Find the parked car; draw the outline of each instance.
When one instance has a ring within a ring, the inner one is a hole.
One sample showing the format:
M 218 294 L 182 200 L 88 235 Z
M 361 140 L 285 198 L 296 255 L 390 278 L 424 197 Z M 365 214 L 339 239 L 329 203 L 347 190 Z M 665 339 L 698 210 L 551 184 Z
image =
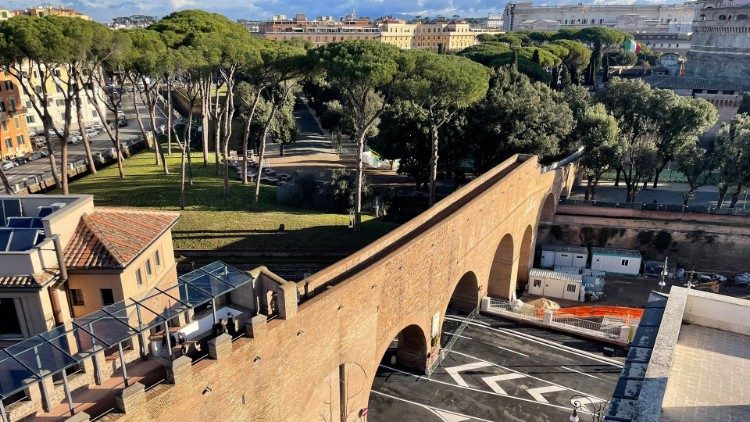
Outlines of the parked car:
M 25 164 L 29 161 L 24 157 L 17 157 L 11 160 L 17 163 L 17 165 L 19 165 Z
M 69 135 L 67 143 L 75 145 L 76 144 L 82 142 L 83 138 L 79 135 L 75 135 L 71 134 L 72 135 Z
M 3 161 L 0 163 L 0 167 L 4 170 L 7 170 L 12 169 L 12 168 L 17 166 L 17 163 L 9 160 L 7 161 Z
M 750 284 L 750 272 L 747 272 L 736 276 L 734 280 L 735 284 L 741 284 L 745 285 Z
M 32 161 L 43 157 L 42 153 L 39 151 L 35 151 L 33 152 L 27 153 L 25 154 L 25 158 L 30 161 Z

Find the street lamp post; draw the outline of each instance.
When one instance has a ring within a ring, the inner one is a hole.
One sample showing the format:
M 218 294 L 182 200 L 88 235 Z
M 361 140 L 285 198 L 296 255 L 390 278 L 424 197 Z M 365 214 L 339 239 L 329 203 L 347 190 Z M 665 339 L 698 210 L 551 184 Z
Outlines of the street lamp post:
M 573 406 L 573 411 L 569 419 L 570 422 L 579 422 L 580 419 L 579 414 L 579 410 L 584 410 L 591 413 L 592 418 L 592 422 L 601 422 L 604 418 L 604 413 L 610 401 L 596 401 L 591 397 L 580 395 L 575 395 L 569 400 Z M 586 407 L 588 405 L 590 409 Z
M 662 292 L 664 287 L 666 286 L 665 278 L 668 274 L 668 259 L 669 258 L 665 257 L 664 266 L 661 272 L 661 279 L 658 284 L 659 284 L 660 288 L 660 292 Z

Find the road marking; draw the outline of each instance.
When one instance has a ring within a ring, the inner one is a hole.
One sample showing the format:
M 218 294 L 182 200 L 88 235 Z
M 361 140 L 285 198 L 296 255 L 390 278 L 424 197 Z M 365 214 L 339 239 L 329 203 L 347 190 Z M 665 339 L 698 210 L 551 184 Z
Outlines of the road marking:
M 450 351 L 449 353 L 457 354 L 478 361 L 477 363 L 481 363 L 483 362 L 488 364 L 505 370 L 511 372 L 523 375 L 526 377 L 540 381 L 558 387 L 569 390 L 575 393 L 588 396 L 588 394 L 550 381 L 528 374 L 497 364 L 484 360 L 474 356 L 459 352 L 455 351 Z
M 408 403 L 427 409 L 433 412 L 445 422 L 457 422 L 471 419 L 482 422 L 493 422 L 493 421 L 473 416 L 465 415 L 440 408 L 426 405 L 421 403 L 384 393 L 375 390 L 371 390 L 372 393 L 393 399 L 394 400 L 402 401 Z
M 500 381 L 504 381 L 521 378 L 525 378 L 525 375 L 514 373 L 509 374 L 505 374 L 493 376 L 485 377 L 481 379 L 495 392 L 503 395 L 507 395 L 504 389 L 499 386 L 498 383 Z
M 540 402 L 545 403 L 549 403 L 543 395 L 544 394 L 563 391 L 567 390 L 566 388 L 554 385 L 549 386 L 530 389 L 526 390 L 534 399 Z
M 482 368 L 492 366 L 492 365 L 487 362 L 475 362 L 473 363 L 451 367 L 444 367 L 445 371 L 456 381 L 456 383 L 464 387 L 468 387 L 468 385 L 464 379 L 459 375 L 459 372 Z
M 498 348 L 515 354 L 528 358 L 529 356 L 529 355 L 512 350 L 501 346 L 495 346 Z
M 445 334 L 450 336 L 454 336 L 460 338 L 471 340 L 472 340 L 472 338 L 458 334 L 451 333 L 447 332 L 442 332 Z
M 602 379 L 593 375 L 576 370 L 565 366 L 560 366 L 560 368 L 566 369 L 566 370 L 578 373 L 585 376 L 601 380 Z
M 559 350 L 573 354 L 613 366 L 620 368 L 623 368 L 623 364 L 618 361 L 599 356 L 592 353 L 570 347 L 557 342 L 534 336 L 529 334 L 516 332 L 508 329 L 496 327 L 492 327 L 488 324 L 480 321 L 467 321 L 468 325 L 472 325 L 487 328 L 492 331 L 523 339 L 535 343 L 540 344 Z M 465 321 L 462 319 L 458 319 L 454 317 L 447 316 L 444 318 L 454 321 Z
M 541 403 L 531 399 L 509 395 L 504 395 L 497 393 L 472 387 L 463 387 L 450 382 L 438 380 L 433 378 L 428 378 L 424 376 L 414 374 L 381 364 L 380 367 L 405 375 L 415 378 L 444 385 L 451 387 L 458 388 L 491 395 L 501 397 L 505 397 L 509 399 L 521 401 L 561 409 L 566 411 L 570 411 L 570 405 L 566 406 L 547 403 Z M 593 414 L 590 411 L 583 409 L 578 411 L 580 413 Z

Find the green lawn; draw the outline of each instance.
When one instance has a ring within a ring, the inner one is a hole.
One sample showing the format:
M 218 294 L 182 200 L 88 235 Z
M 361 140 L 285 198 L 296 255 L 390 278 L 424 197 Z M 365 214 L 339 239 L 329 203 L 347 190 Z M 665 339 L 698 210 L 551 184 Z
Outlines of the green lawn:
M 203 166 L 202 155 L 196 152 L 192 154 L 194 179 L 194 186 L 187 186 L 187 205 L 185 210 L 179 210 L 179 154 L 168 157 L 171 175 L 164 175 L 159 167 L 155 166 L 153 151 L 145 151 L 126 159 L 124 163 L 126 179 L 119 179 L 115 164 L 103 169 L 95 175 L 88 175 L 71 183 L 69 192 L 93 194 L 96 205 L 138 207 L 178 211 L 182 214 L 173 232 L 175 249 L 217 249 L 250 251 L 257 250 L 332 251 L 354 251 L 366 245 L 393 229 L 396 225 L 364 216 L 363 231 L 355 234 L 348 229 L 349 216 L 281 206 L 276 204 L 276 187 L 262 185 L 260 203 L 257 209 L 251 209 L 254 185 L 243 186 L 237 179 L 231 179 L 230 197 L 223 196 L 221 177 L 216 175 L 212 154 L 207 168 Z M 276 233 L 280 224 L 285 224 L 285 233 Z M 232 170 L 230 177 L 236 176 Z

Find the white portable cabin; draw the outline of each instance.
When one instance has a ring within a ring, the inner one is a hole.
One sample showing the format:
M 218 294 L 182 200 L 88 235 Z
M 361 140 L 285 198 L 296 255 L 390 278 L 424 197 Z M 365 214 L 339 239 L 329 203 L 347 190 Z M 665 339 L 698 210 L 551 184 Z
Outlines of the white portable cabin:
M 585 247 L 548 244 L 550 245 L 543 245 L 542 249 L 540 265 L 543 268 L 568 267 L 585 268 L 588 260 L 588 251 Z
M 640 272 L 642 258 L 640 252 L 636 250 L 601 248 L 592 247 L 591 255 L 592 255 L 590 270 L 598 270 L 610 274 L 637 276 Z
M 580 296 L 582 283 L 582 276 L 579 274 L 573 274 L 557 272 L 543 269 L 532 268 L 529 272 L 529 278 L 528 289 L 530 294 L 555 298 L 559 298 L 571 300 L 580 300 Z

